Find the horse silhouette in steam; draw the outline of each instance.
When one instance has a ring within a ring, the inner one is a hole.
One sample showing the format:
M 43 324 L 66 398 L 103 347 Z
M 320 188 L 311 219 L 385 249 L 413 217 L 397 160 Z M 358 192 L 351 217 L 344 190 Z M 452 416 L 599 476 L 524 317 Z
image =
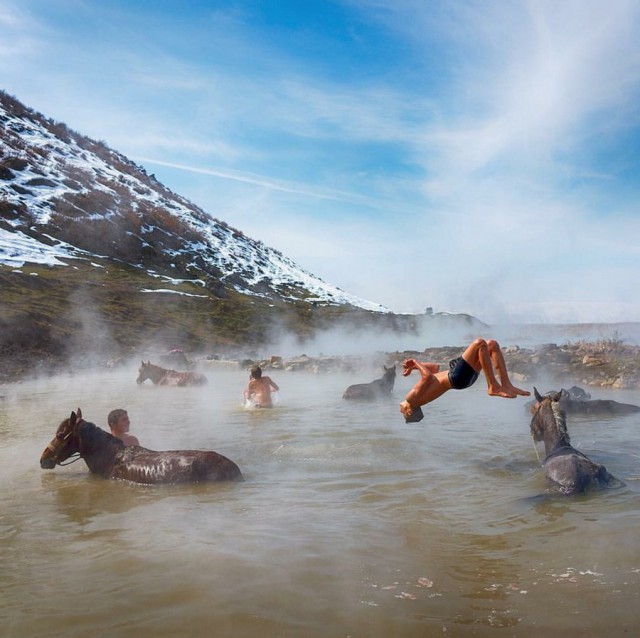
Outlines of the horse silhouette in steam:
M 345 391 L 342 398 L 346 400 L 365 401 L 370 401 L 391 396 L 394 387 L 396 375 L 396 365 L 389 367 L 383 366 L 384 372 L 382 377 L 371 382 L 351 385 Z
M 193 371 L 181 372 L 169 369 L 166 369 L 148 362 L 142 361 L 138 371 L 137 384 L 142 384 L 147 379 L 151 380 L 154 385 L 169 386 L 199 386 L 206 385 L 208 381 L 205 375 L 201 373 Z

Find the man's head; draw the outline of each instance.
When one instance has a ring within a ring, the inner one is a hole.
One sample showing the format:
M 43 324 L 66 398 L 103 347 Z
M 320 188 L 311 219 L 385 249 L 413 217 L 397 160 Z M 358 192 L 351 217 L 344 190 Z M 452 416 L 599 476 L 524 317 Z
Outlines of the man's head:
M 262 375 L 262 370 L 260 366 L 256 365 L 251 369 L 250 374 L 251 378 L 256 379 L 260 379 Z
M 420 406 L 413 408 L 407 401 L 403 401 L 400 405 L 400 410 L 404 417 L 406 423 L 415 423 L 421 421 L 424 417 L 423 411 Z
M 113 409 L 108 415 L 108 424 L 113 431 L 114 428 L 123 427 L 124 423 L 125 418 L 127 427 L 129 419 L 127 411 L 123 409 Z

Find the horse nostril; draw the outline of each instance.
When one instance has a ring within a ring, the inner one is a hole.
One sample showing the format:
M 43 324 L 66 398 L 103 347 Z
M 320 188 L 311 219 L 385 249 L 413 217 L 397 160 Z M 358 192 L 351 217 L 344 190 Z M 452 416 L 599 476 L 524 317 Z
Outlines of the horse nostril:
M 42 469 L 52 469 L 55 467 L 55 463 L 52 459 L 48 458 L 46 459 L 42 459 L 40 460 L 40 464 Z

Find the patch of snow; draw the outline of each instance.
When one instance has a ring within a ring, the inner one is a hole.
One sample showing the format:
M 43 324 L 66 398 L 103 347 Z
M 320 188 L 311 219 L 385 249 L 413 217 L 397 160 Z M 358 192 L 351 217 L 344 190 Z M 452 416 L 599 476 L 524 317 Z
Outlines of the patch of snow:
M 145 293 L 162 293 L 173 294 L 190 297 L 205 298 L 209 297 L 206 295 L 198 295 L 190 293 L 186 293 L 179 291 L 167 289 L 141 289 L 140 292 Z
M 54 266 L 66 266 L 69 265 L 59 259 L 76 258 L 69 250 L 73 248 L 61 242 L 55 246 L 48 246 L 30 237 L 19 231 L 12 232 L 0 228 L 0 263 L 9 266 L 20 267 L 27 263 L 33 263 Z

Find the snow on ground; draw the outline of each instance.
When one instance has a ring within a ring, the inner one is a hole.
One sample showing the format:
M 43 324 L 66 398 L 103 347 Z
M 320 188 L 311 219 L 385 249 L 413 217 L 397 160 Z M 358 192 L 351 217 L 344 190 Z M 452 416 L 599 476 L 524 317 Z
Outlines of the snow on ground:
M 48 246 L 18 231 L 12 232 L 0 228 L 0 263 L 15 268 L 20 268 L 26 263 L 31 263 L 55 266 L 67 266 L 60 258 L 78 258 L 72 253 L 75 249 L 69 245 L 61 242 L 54 246 Z

